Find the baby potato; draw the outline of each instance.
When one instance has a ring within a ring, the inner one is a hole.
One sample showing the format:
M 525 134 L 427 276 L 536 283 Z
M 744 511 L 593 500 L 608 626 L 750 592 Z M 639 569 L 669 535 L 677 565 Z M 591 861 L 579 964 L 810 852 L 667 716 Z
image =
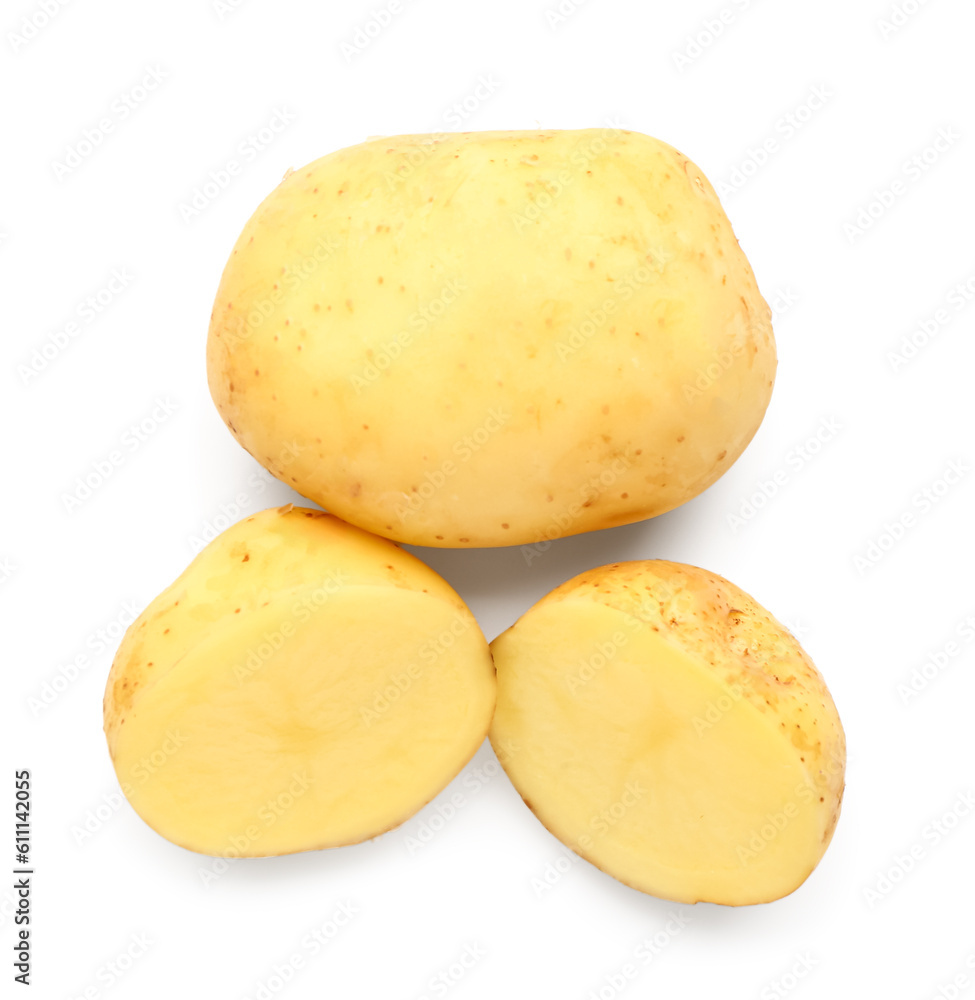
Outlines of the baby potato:
M 692 499 L 726 471 L 756 433 L 769 402 L 776 364 L 770 313 L 714 190 L 697 167 L 673 147 L 640 133 L 611 129 L 399 135 L 340 150 L 288 174 L 245 225 L 222 275 L 212 312 L 207 349 L 209 386 L 219 413 L 242 446 L 286 484 L 348 521 L 389 539 L 432 546 L 469 547 L 531 543 L 653 517 Z
M 808 877 L 826 851 L 838 819 L 844 787 L 845 739 L 839 716 L 821 675 L 793 636 L 757 602 L 725 579 L 696 567 L 662 561 L 639 561 L 608 565 L 579 575 L 545 597 L 491 644 L 498 674 L 498 702 L 490 736 L 503 766 L 526 803 L 551 832 L 581 856 L 632 888 L 684 903 L 703 901 L 733 905 L 768 902 L 792 892 Z
M 407 552 L 320 511 L 287 506 L 254 515 L 228 529 L 203 550 L 180 577 L 148 606 L 126 633 L 111 669 L 104 700 L 105 733 L 120 785 L 138 814 L 167 840 L 203 854 L 240 857 L 275 855 L 360 842 L 398 825 L 432 799 L 453 778 L 485 739 L 495 701 L 495 674 L 486 641 L 465 604 L 443 579 Z

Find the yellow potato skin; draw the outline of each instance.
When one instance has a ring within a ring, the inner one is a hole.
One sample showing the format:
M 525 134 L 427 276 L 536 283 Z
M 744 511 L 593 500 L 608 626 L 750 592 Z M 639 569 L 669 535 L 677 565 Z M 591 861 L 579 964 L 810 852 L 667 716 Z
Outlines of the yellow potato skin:
M 594 130 L 410 135 L 377 139 L 333 153 L 288 175 L 248 221 L 228 261 L 214 302 L 207 348 L 209 386 L 218 411 L 240 443 L 278 478 L 341 517 L 384 537 L 429 546 L 470 547 L 529 543 L 640 520 L 679 506 L 713 483 L 739 456 L 763 420 L 777 366 L 769 310 L 712 187 L 693 163 L 667 144 L 632 131 Z
M 728 581 L 703 569 L 664 561 L 639 561 L 609 565 L 580 575 L 549 594 L 492 643 L 500 690 L 490 738 L 512 782 L 545 826 L 580 855 L 628 885 L 651 894 L 688 903 L 707 901 L 736 906 L 770 901 L 794 891 L 815 868 L 832 838 L 842 803 L 846 754 L 844 730 L 824 680 L 794 637 L 751 597 Z
M 167 839 L 197 852 L 222 856 L 266 856 L 359 842 L 401 823 L 432 798 L 454 777 L 485 739 L 495 703 L 495 674 L 487 644 L 467 606 L 442 578 L 410 554 L 322 511 L 287 506 L 247 517 L 212 541 L 169 588 L 157 597 L 127 631 L 112 665 L 104 698 L 104 725 L 110 753 L 123 791 L 142 818 Z

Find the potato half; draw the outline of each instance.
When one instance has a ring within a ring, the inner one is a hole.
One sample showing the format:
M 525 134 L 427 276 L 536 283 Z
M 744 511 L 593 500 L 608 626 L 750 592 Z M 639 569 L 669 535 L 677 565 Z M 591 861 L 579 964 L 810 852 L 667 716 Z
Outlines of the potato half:
M 168 840 L 201 853 L 222 856 L 266 856 L 360 842 L 398 825 L 429 801 L 456 775 L 485 738 L 495 702 L 495 674 L 486 641 L 465 604 L 443 579 L 407 552 L 324 513 L 289 506 L 254 515 L 230 528 L 206 547 L 174 584 L 157 597 L 125 634 L 109 675 L 104 705 L 106 737 L 121 786 L 141 817 Z
M 827 849 L 839 814 L 844 784 L 845 738 L 837 712 L 821 675 L 791 634 L 745 592 L 713 573 L 668 561 L 618 563 L 583 573 L 546 596 L 491 645 L 498 673 L 498 703 L 490 737 L 511 780 L 544 825 L 574 851 L 626 884 L 653 895 L 688 903 L 703 901 L 736 905 L 771 901 L 792 892 L 806 879 Z
M 238 441 L 277 477 L 335 514 L 384 537 L 430 546 L 469 547 L 531 543 L 650 518 L 680 505 L 705 489 L 732 465 L 758 429 L 770 398 L 776 362 L 769 310 L 714 190 L 697 167 L 673 147 L 637 132 L 608 129 L 397 136 L 342 149 L 287 175 L 246 224 L 224 270 L 212 312 L 207 352 L 209 387 L 219 412 Z

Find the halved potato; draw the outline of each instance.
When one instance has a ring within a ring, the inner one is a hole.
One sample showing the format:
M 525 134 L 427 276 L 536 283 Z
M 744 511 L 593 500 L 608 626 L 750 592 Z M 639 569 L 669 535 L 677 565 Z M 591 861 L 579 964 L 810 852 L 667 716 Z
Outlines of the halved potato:
M 792 635 L 746 593 L 713 573 L 668 561 L 618 563 L 584 573 L 550 593 L 491 645 L 498 673 L 498 703 L 490 737 L 506 770 L 526 802 L 551 832 L 583 857 L 631 887 L 676 901 L 744 904 L 771 901 L 796 889 L 819 862 L 832 836 L 842 800 L 845 753 L 844 730 L 823 679 Z
M 495 675 L 486 641 L 465 604 L 441 577 L 400 548 L 324 513 L 289 506 L 248 517 L 211 542 L 173 585 L 156 598 L 127 632 L 112 667 L 105 696 L 105 731 L 121 786 L 140 816 L 167 839 L 193 850 L 217 856 L 264 856 L 360 842 L 399 824 L 433 798 L 467 762 L 486 735 L 495 701 Z

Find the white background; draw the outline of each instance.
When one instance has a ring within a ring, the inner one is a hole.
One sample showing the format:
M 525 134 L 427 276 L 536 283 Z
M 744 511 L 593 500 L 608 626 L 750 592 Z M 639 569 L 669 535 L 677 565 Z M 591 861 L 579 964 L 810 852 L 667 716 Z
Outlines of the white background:
M 39 997 L 207 997 L 370 998 L 590 997 L 932 997 L 957 974 L 969 976 L 958 995 L 975 996 L 970 894 L 975 887 L 975 822 L 960 798 L 973 790 L 973 653 L 963 620 L 975 613 L 973 326 L 975 319 L 973 9 L 965 0 L 908 0 L 895 27 L 891 0 L 784 2 L 589 0 L 553 24 L 553 4 L 408 0 L 359 51 L 346 50 L 382 3 L 249 0 L 152 3 L 73 0 L 28 39 L 24 16 L 43 22 L 40 2 L 8 1 L 1 16 L 3 139 L 0 190 L 5 461 L 0 528 L 4 744 L 0 829 L 11 828 L 13 767 L 34 771 L 34 987 Z M 685 907 L 692 919 L 620 990 L 610 984 L 642 940 L 661 932 L 675 906 L 628 889 L 582 862 L 553 879 L 562 848 L 528 812 L 484 745 L 454 787 L 402 827 L 358 847 L 236 864 L 206 886 L 200 874 L 214 863 L 163 841 L 121 802 L 100 727 L 102 689 L 121 626 L 185 568 L 200 533 L 230 504 L 241 514 L 298 498 L 278 482 L 269 485 L 221 423 L 205 388 L 204 347 L 211 302 L 228 252 L 247 217 L 287 170 L 371 135 L 454 129 L 622 126 L 664 138 L 698 163 L 717 187 L 776 318 L 779 376 L 765 424 L 737 466 L 700 498 L 655 521 L 561 541 L 529 565 L 520 548 L 420 553 L 463 594 L 491 639 L 547 591 L 581 570 L 618 559 L 663 557 L 705 566 L 735 581 L 792 626 L 826 677 L 845 723 L 850 754 L 846 803 L 831 849 L 807 883 L 787 899 L 755 908 Z M 125 459 L 84 503 L 69 511 L 63 498 L 115 448 Z M 179 208 L 232 158 L 243 168 L 194 218 Z M 357 913 L 318 956 L 301 943 L 345 901 Z M 105 116 L 112 131 L 67 174 L 54 166 Z M 257 155 L 237 152 L 278 109 L 294 117 Z M 430 984 L 471 945 L 484 955 L 449 988 Z M 127 285 L 95 316 L 84 305 L 119 269 Z M 13 933 L 8 876 L 0 889 L 5 980 Z M 897 688 L 947 646 L 918 693 L 906 701 Z M 298 956 L 305 963 L 282 990 L 273 970 Z M 140 102 L 135 88 L 150 69 L 165 79 Z M 433 819 L 454 790 L 464 801 L 447 823 Z M 433 822 L 442 829 L 418 851 L 407 844 Z M 124 958 L 135 933 L 152 942 L 135 960 Z M 71 319 L 79 326 L 62 350 L 50 346 Z M 130 427 L 147 417 L 150 430 L 136 448 Z M 0 862 L 14 867 L 9 835 Z

